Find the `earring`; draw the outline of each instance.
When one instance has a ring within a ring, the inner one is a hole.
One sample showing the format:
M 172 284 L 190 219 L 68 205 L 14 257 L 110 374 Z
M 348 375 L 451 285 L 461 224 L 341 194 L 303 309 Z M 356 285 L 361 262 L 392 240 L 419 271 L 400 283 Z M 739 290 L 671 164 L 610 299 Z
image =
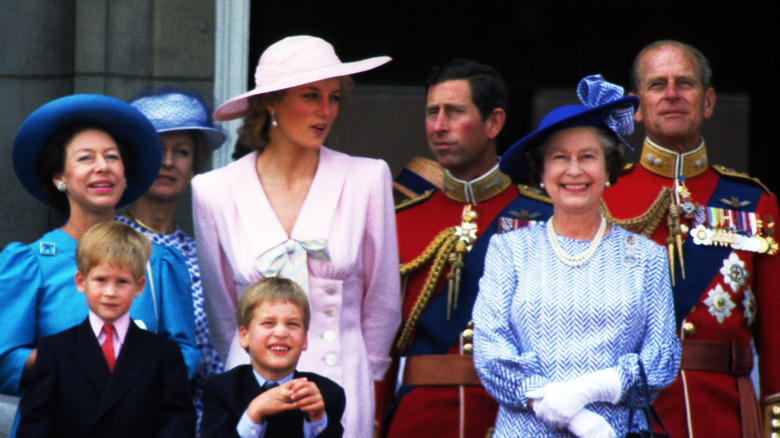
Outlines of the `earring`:
M 542 182 L 539 183 L 540 188 L 544 189 L 542 188 L 544 188 L 544 183 Z
M 611 185 L 609 180 L 607 180 L 606 183 L 606 187 L 609 187 Z
M 278 124 L 275 115 L 275 111 L 271 111 L 270 113 L 271 119 L 271 126 L 274 127 L 278 127 Z
M 66 192 L 65 191 L 67 187 L 66 183 L 64 181 L 60 181 L 56 183 L 56 187 L 58 191 L 62 192 Z

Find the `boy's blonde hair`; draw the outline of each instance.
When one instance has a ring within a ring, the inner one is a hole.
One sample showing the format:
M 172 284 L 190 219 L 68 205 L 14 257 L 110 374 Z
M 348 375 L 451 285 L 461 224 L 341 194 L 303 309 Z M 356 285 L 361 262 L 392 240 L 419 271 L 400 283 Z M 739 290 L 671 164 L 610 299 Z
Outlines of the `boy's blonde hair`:
M 247 287 L 241 294 L 238 301 L 237 314 L 239 325 L 248 329 L 254 314 L 254 310 L 262 303 L 266 301 L 273 302 L 288 302 L 298 306 L 302 310 L 304 319 L 304 329 L 308 331 L 310 320 L 310 308 L 307 296 L 298 284 L 289 279 L 281 277 L 270 277 L 259 280 Z
M 151 254 L 152 245 L 148 239 L 128 225 L 113 220 L 109 220 L 95 225 L 88 229 L 79 240 L 76 250 L 76 260 L 78 271 L 85 275 L 94 267 L 104 262 L 131 268 L 136 279 L 144 277 L 145 266 Z

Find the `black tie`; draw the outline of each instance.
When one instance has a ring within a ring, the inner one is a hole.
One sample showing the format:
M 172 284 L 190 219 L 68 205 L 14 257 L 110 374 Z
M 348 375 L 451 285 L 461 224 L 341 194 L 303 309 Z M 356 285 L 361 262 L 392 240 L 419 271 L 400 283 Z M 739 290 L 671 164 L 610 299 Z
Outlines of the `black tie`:
M 276 387 L 280 385 L 276 382 L 271 381 L 267 381 L 261 386 L 262 392 L 263 392 L 267 391 Z

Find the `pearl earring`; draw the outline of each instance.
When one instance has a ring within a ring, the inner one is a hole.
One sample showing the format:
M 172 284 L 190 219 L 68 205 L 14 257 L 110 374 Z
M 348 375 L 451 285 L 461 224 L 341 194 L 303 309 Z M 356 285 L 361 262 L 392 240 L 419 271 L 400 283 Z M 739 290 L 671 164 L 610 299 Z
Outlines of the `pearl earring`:
M 278 127 L 278 124 L 275 116 L 275 112 L 273 111 L 270 112 L 271 120 L 271 126 L 274 127 Z
M 542 188 L 544 188 L 544 183 L 542 182 L 539 183 L 540 188 L 544 189 Z
M 607 180 L 606 183 L 606 187 L 609 187 L 611 185 L 609 180 Z
M 64 181 L 60 181 L 56 183 L 56 187 L 58 191 L 62 192 L 66 192 L 65 191 L 67 187 L 66 183 Z

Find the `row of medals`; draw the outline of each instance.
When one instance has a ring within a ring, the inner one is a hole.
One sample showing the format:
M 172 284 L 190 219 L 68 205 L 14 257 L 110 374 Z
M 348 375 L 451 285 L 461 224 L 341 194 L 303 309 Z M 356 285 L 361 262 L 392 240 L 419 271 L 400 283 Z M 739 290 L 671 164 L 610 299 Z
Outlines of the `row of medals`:
M 774 222 L 770 216 L 763 217 L 753 212 L 747 212 L 715 207 L 704 207 L 694 203 L 686 187 L 682 185 L 680 192 L 680 207 L 685 217 L 693 220 L 694 227 L 690 233 L 695 243 L 700 245 L 723 246 L 729 246 L 734 249 L 759 253 L 775 254 L 778 249 L 778 245 L 774 238 Z

